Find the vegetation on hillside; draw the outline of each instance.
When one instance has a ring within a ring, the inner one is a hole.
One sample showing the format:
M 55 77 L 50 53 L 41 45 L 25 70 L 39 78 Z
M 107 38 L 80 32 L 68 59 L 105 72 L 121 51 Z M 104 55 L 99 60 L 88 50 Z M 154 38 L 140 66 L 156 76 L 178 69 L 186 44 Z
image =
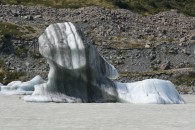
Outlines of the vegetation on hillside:
M 113 3 L 116 7 L 128 9 L 133 11 L 136 12 L 143 14 L 152 14 L 157 13 L 161 11 L 164 11 L 172 9 L 176 9 L 181 12 L 188 15 L 195 16 L 195 0 L 110 0 L 108 1 L 113 1 Z
M 14 72 L 6 70 L 3 69 L 4 63 L 4 61 L 2 60 L 0 60 L 0 83 L 7 84 L 11 82 L 12 81 L 17 80 L 21 77 L 25 75 L 25 73 L 24 72 L 14 71 Z
M 0 0 L 0 3 L 3 4 L 11 4 L 34 5 L 40 5 L 49 6 L 57 8 L 76 8 L 90 6 L 99 6 L 109 8 L 119 8 L 133 10 L 131 11 L 135 12 L 143 14 L 151 14 L 158 13 L 158 12 L 172 9 L 176 9 L 179 11 L 183 13 L 191 16 L 195 16 L 195 0 Z
M 112 8 L 115 6 L 112 4 L 113 3 L 106 0 L 1 0 L 2 2 L 0 3 L 5 4 L 14 4 L 31 5 L 41 5 L 54 7 L 59 8 L 76 8 L 88 6 L 100 6 Z
M 15 80 L 17 80 L 21 78 L 21 77 L 26 75 L 25 74 L 24 72 L 18 72 L 16 71 L 12 72 L 4 70 L 1 68 L 0 69 L 0 82 L 4 84 L 7 84 Z
M 22 38 L 20 37 L 25 38 L 25 36 L 32 34 L 36 32 L 33 28 L 34 27 L 28 26 L 22 26 L 11 23 L 5 22 L 0 22 L 0 37 L 1 39 L 6 37 L 13 36 L 11 37 Z

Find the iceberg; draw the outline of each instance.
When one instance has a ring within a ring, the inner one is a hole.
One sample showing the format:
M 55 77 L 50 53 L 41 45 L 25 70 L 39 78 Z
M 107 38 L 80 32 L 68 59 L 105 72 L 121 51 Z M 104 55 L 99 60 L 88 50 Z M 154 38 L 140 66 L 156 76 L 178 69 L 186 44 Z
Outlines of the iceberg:
M 48 81 L 43 80 L 40 76 L 37 76 L 31 80 L 26 82 L 16 81 L 11 82 L 6 86 L 1 86 L 1 93 L 16 94 L 30 94 L 22 98 L 28 102 L 50 102 L 67 103 L 71 103 L 84 102 L 82 103 L 99 102 L 101 103 L 106 102 L 120 102 L 144 104 L 148 103 L 153 104 L 180 104 L 184 103 L 184 101 L 176 90 L 174 85 L 170 81 L 155 79 L 148 79 L 141 81 L 130 83 L 125 83 L 115 82 L 111 79 L 116 79 L 119 75 L 115 67 L 107 62 L 97 51 L 95 47 L 89 39 L 83 36 L 82 32 L 71 22 L 60 23 L 52 24 L 46 28 L 42 35 L 38 38 L 39 44 L 39 50 L 42 56 L 46 59 L 48 64 L 50 68 L 48 76 Z
M 25 101 L 36 102 L 99 102 L 117 102 L 140 103 L 145 103 L 168 104 L 177 104 L 184 103 L 184 101 L 179 94 L 172 83 L 169 81 L 154 79 L 149 79 L 137 82 L 131 83 L 125 83 L 115 82 L 110 79 L 115 79 L 118 77 L 118 73 L 116 69 L 103 58 L 97 51 L 90 41 L 83 37 L 82 32 L 80 32 L 72 22 L 66 22 L 62 23 L 51 24 L 39 38 L 39 50 L 42 55 L 46 58 L 50 68 L 48 76 L 48 80 L 46 83 L 40 84 L 34 86 L 35 89 L 32 95 L 26 96 L 23 98 Z
M 36 76 L 32 79 L 29 81 L 25 82 L 17 81 L 13 81 L 8 84 L 5 87 L 4 85 L 0 86 L 1 87 L 0 91 L 1 89 L 0 93 L 3 94 L 11 95 L 14 94 L 19 94 L 28 95 L 33 93 L 34 89 L 34 85 L 45 83 L 46 81 L 42 79 L 38 74 L 37 76 Z
M 31 96 L 24 97 L 24 101 L 33 101 L 37 102 L 42 101 L 47 102 L 51 101 L 56 102 L 117 102 L 117 93 L 115 83 L 109 79 L 117 78 L 118 74 L 117 70 L 110 64 L 101 56 L 100 56 L 95 47 L 91 44 L 83 41 L 76 28 L 71 22 L 67 22 L 63 23 L 51 24 L 39 38 L 39 50 L 42 55 L 46 58 L 50 68 L 47 83 L 35 86 L 35 90 Z
M 119 102 L 126 102 L 138 104 L 146 104 L 144 103 L 151 104 L 183 104 L 184 102 L 184 101 L 179 94 L 175 88 L 175 87 L 171 82 L 167 80 L 153 79 L 147 79 L 145 80 L 132 83 L 124 83 L 116 82 L 116 90 L 117 88 Z

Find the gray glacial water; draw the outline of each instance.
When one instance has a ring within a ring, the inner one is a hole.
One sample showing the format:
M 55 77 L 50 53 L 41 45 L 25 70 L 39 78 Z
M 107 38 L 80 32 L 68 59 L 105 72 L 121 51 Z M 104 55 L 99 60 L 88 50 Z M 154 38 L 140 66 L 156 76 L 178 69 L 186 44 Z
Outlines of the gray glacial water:
M 139 129 L 143 130 L 147 129 L 151 130 L 152 129 L 167 129 L 176 130 L 180 129 L 184 130 L 195 130 L 195 95 L 181 95 L 188 104 L 168 105 L 162 105 L 150 104 L 140 105 L 120 103 L 77 103 L 73 104 L 67 103 L 29 103 L 19 99 L 19 96 L 10 96 L 0 95 L 0 130 L 16 129 L 17 130 L 33 130 L 37 129 L 46 130 L 50 129 L 52 130 L 56 129 L 69 130 L 120 130 Z

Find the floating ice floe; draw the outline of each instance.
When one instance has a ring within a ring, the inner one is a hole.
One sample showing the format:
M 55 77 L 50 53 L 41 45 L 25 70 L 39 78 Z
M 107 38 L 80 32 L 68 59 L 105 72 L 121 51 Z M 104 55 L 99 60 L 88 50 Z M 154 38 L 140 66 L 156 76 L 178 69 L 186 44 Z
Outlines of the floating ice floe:
M 183 104 L 184 102 L 184 101 L 179 94 L 175 88 L 175 87 L 171 82 L 167 80 L 151 79 L 146 79 L 146 80 L 130 83 L 123 83 L 117 82 L 116 85 L 117 90 L 118 94 L 119 102 L 124 102 L 144 104 L 144 103 L 159 104 Z
M 32 94 L 34 90 L 34 85 L 45 83 L 47 81 L 45 81 L 38 75 L 29 81 L 25 82 L 17 81 L 13 81 L 6 85 L 7 86 L 2 85 L 4 86 L 1 86 L 1 91 L 0 93 L 5 94 L 11 95 L 14 94 L 24 94 L 24 95 L 28 94 Z
M 110 64 L 98 53 L 96 49 L 93 45 L 91 41 L 86 38 L 82 37 L 82 32 L 79 33 L 76 27 L 73 23 L 69 22 L 63 23 L 51 24 L 39 38 L 39 50 L 42 55 L 46 58 L 50 68 L 48 76 L 48 81 L 46 82 L 39 77 L 40 76 L 36 77 L 30 81 L 22 83 L 18 81 L 11 83 L 6 86 L 2 86 L 2 92 L 12 90 L 22 92 L 33 92 L 33 95 L 24 96 L 24 101 L 35 102 L 95 102 L 117 102 L 140 103 L 170 104 L 179 104 L 184 103 L 184 101 L 179 94 L 172 83 L 169 81 L 154 79 L 149 79 L 137 82 L 131 83 L 125 83 L 115 82 L 110 79 L 115 79 L 118 77 L 118 73 L 116 69 Z

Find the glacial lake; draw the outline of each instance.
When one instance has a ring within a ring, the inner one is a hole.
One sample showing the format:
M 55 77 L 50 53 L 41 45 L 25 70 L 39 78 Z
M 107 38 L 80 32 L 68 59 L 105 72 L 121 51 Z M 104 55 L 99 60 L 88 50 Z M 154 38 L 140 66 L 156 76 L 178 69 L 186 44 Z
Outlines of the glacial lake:
M 146 129 L 169 129 L 173 130 L 184 129 L 186 130 L 191 129 L 195 129 L 195 95 L 182 95 L 187 104 L 162 105 L 150 104 L 145 105 L 141 104 L 110 103 L 83 103 L 85 104 L 77 103 L 73 104 L 67 103 L 37 103 L 25 102 L 19 98 L 22 96 L 10 96 L 0 95 L 0 129 L 3 130 L 13 129 L 20 130 L 51 130 L 55 129 L 64 130 L 113 130 Z

